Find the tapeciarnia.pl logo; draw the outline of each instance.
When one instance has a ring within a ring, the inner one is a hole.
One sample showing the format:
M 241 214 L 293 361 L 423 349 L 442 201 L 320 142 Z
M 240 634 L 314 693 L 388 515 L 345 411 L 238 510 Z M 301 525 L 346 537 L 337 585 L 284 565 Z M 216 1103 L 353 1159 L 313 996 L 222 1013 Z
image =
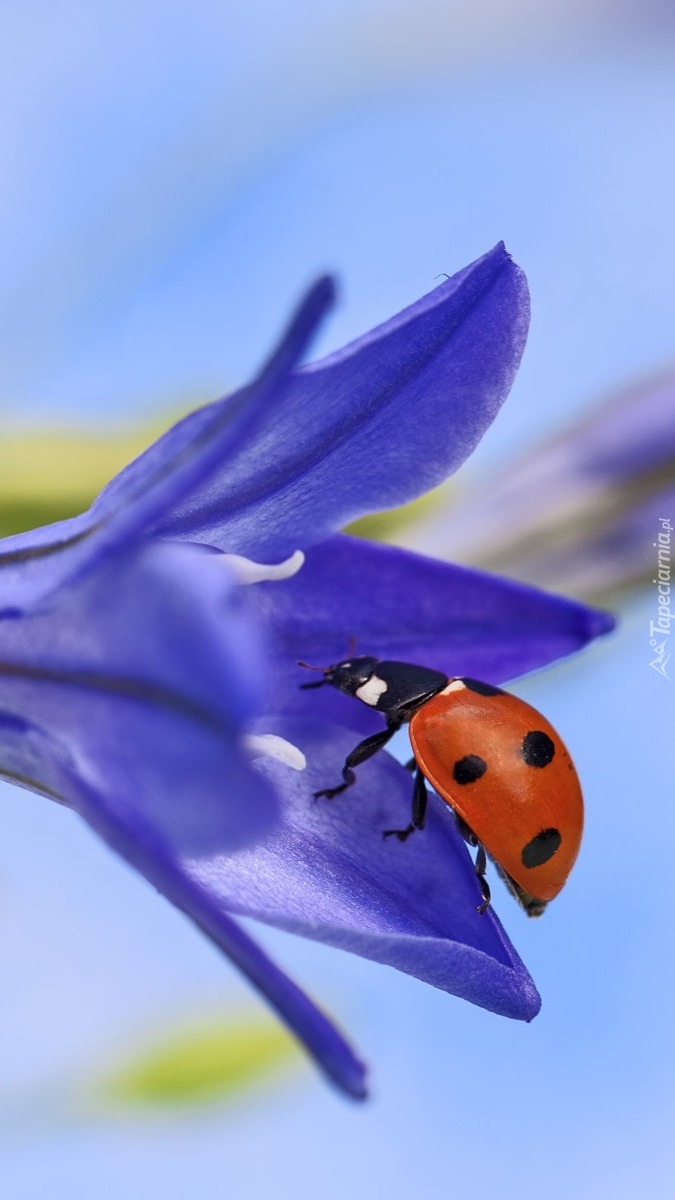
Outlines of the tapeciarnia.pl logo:
M 652 580 L 657 587 L 658 611 L 657 621 L 650 621 L 650 645 L 655 652 L 655 656 L 648 665 L 666 678 L 671 678 L 666 669 L 670 656 L 668 645 L 670 634 L 670 625 L 672 617 L 670 605 L 671 587 L 671 540 L 673 529 L 670 518 L 659 518 L 661 528 L 653 545 L 657 551 L 657 577 Z

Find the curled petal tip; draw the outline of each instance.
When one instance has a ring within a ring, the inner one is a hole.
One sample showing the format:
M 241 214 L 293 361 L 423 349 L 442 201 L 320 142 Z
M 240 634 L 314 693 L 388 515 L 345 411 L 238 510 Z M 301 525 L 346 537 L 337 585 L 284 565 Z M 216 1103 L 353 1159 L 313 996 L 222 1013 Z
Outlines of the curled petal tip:
M 589 635 L 592 638 L 602 636 L 611 632 L 615 629 L 617 622 L 616 617 L 611 613 L 607 611 L 598 609 L 588 609 Z
M 295 367 L 307 348 L 313 336 L 335 301 L 336 287 L 332 276 L 324 275 L 319 277 L 303 296 L 295 310 L 280 342 L 262 371 L 260 379 L 267 377 L 276 383 L 281 375 Z
M 329 274 L 322 274 L 310 286 L 301 300 L 296 311 L 294 321 L 300 324 L 306 323 L 309 328 L 308 337 L 334 305 L 337 297 L 337 286 L 335 278 Z
M 369 1099 L 369 1092 L 366 1081 L 366 1072 L 363 1068 L 361 1075 L 355 1079 L 352 1087 L 348 1089 L 347 1094 L 353 1099 L 360 1101 L 364 1101 Z
M 317 278 L 310 293 L 315 295 L 317 303 L 321 302 L 327 307 L 332 306 L 336 301 L 338 293 L 338 287 L 336 278 L 332 274 L 324 273 Z
M 542 1004 L 541 997 L 533 982 L 529 980 L 524 989 L 524 1013 L 523 1020 L 528 1023 L 535 1019 L 540 1012 Z
M 363 1101 L 369 1099 L 368 1078 L 368 1068 L 345 1043 L 341 1048 L 340 1062 L 335 1064 L 324 1062 L 321 1065 L 329 1080 L 345 1095 L 354 1100 Z

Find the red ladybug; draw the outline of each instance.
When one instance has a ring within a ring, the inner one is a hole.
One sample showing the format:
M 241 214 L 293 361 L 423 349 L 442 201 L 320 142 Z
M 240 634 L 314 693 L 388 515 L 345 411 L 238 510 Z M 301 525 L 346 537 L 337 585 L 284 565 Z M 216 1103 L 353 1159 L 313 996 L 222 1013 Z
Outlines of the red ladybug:
M 301 686 L 316 687 L 329 684 L 384 714 L 387 728 L 361 741 L 347 757 L 342 771 L 343 783 L 314 794 L 333 798 L 355 782 L 354 768 L 380 750 L 405 722 L 409 722 L 415 772 L 411 822 L 405 829 L 384 831 L 384 836 L 396 836 L 402 841 L 424 825 L 427 801 L 426 780 L 453 809 L 464 838 L 478 849 L 475 867 L 484 897 L 478 911 L 485 912 L 491 899 L 485 875 L 487 851 L 508 886 L 530 917 L 539 915 L 562 888 L 576 859 L 583 829 L 583 801 L 577 774 L 563 742 L 545 718 L 522 700 L 496 687 L 468 678 L 450 678 L 439 672 L 405 663 L 382 661 L 370 656 L 357 656 L 325 669 L 321 680 Z

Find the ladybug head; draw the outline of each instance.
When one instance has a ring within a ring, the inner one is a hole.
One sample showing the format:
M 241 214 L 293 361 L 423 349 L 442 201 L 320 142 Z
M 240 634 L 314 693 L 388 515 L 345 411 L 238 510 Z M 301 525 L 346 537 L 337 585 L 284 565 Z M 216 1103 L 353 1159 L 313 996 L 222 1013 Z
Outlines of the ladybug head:
M 308 669 L 321 671 L 323 678 L 315 682 L 301 685 L 304 689 L 320 687 L 325 684 L 329 684 L 348 695 L 355 695 L 357 691 L 372 675 L 379 660 L 371 656 L 357 656 L 341 662 L 324 669 L 308 667 L 306 663 L 298 663 Z

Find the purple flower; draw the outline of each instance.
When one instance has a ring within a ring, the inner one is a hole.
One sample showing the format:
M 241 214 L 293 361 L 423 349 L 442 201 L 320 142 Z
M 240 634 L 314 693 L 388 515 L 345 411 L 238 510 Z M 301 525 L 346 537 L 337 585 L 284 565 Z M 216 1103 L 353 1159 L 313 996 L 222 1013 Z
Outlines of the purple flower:
M 486 485 L 485 479 L 445 511 L 411 524 L 405 532 L 418 547 L 480 566 L 490 565 L 526 582 L 539 582 L 596 603 L 612 603 L 622 591 L 653 581 L 655 557 L 648 554 L 661 518 L 673 512 L 675 501 L 675 374 L 672 368 L 621 391 L 508 465 Z
M 235 923 L 231 914 L 248 915 L 389 964 L 501 1014 L 528 1020 L 538 1012 L 537 991 L 492 911 L 478 918 L 476 875 L 447 808 L 434 806 L 427 834 L 403 845 L 382 842 L 381 829 L 407 818 L 411 777 L 386 753 L 359 768 L 359 784 L 338 803 L 314 804 L 311 793 L 333 780 L 358 730 L 377 728 L 376 716 L 331 690 L 301 692 L 300 656 L 324 665 L 344 657 L 351 638 L 361 650 L 499 682 L 574 651 L 609 626 L 602 614 L 531 588 L 338 534 L 345 522 L 370 511 L 400 504 L 438 483 L 471 452 L 508 392 L 524 346 L 529 308 L 525 280 L 501 245 L 396 318 L 324 361 L 294 370 L 319 317 L 333 298 L 330 282 L 322 281 L 310 292 L 278 349 L 252 385 L 180 422 L 110 483 L 85 515 L 6 540 L 0 546 L 0 775 L 75 808 L 106 841 L 203 929 L 266 995 L 332 1079 L 353 1096 L 365 1095 L 363 1066 L 333 1026 Z

